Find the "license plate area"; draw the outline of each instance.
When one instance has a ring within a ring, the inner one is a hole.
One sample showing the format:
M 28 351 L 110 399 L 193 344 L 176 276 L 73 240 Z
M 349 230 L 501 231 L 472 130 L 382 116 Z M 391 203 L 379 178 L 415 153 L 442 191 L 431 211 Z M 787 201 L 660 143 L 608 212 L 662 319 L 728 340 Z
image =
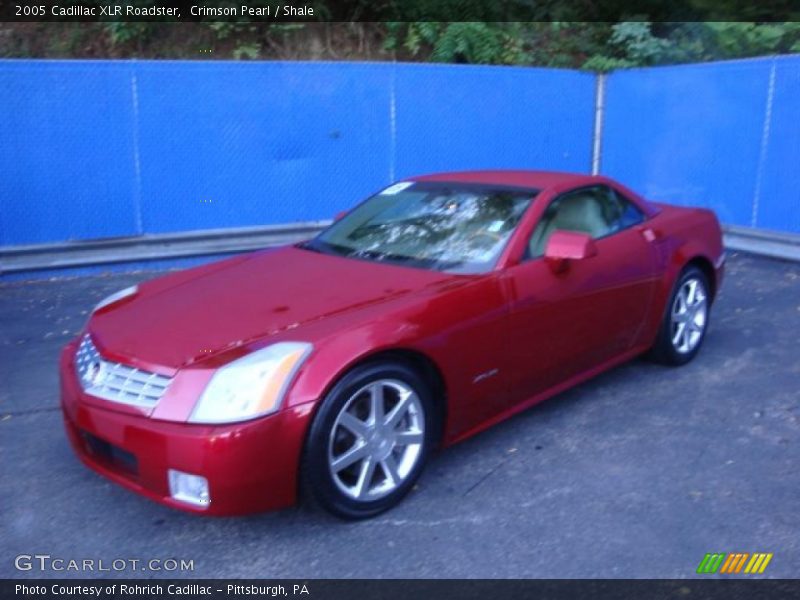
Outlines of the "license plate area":
M 81 431 L 81 433 L 87 452 L 92 458 L 125 474 L 134 477 L 138 475 L 138 464 L 135 455 L 111 443 L 85 431 Z

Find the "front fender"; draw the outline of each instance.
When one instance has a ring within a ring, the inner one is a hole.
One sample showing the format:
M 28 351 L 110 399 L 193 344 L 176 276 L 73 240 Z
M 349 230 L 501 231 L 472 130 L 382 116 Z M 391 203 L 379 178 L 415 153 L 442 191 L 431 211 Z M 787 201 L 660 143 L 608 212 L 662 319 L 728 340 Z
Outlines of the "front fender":
M 448 434 L 472 427 L 498 410 L 504 399 L 510 374 L 498 363 L 506 351 L 505 327 L 508 307 L 505 289 L 499 277 L 491 276 L 464 279 L 449 286 L 415 298 L 400 300 L 393 306 L 385 305 L 360 312 L 357 319 L 348 315 L 346 320 L 323 320 L 305 330 L 306 338 L 314 340 L 314 350 L 296 378 L 285 403 L 287 407 L 318 402 L 338 379 L 355 365 L 381 353 L 395 351 L 410 352 L 430 363 L 442 378 L 447 404 L 443 410 L 453 418 L 447 421 Z M 478 377 L 489 371 L 498 376 Z
M 413 336 L 414 325 L 406 324 L 375 323 L 362 326 L 348 331 L 344 334 L 335 336 L 315 348 L 307 363 L 298 374 L 286 402 L 286 407 L 292 407 L 322 399 L 335 382 L 348 371 L 371 356 L 387 351 L 408 350 L 423 354 L 433 361 L 428 352 Z

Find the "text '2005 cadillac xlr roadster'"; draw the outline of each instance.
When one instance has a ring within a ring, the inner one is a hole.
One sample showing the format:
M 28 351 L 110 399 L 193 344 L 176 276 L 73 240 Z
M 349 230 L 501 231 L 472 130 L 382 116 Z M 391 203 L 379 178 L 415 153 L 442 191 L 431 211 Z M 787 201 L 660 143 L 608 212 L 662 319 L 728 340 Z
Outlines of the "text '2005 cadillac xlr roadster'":
M 124 486 L 169 506 L 209 515 L 243 514 L 293 505 L 301 491 L 341 518 L 368 518 L 395 505 L 414 484 L 433 448 L 450 445 L 643 352 L 666 364 L 685 364 L 698 353 L 707 330 L 711 305 L 722 279 L 724 258 L 719 222 L 710 210 L 654 204 L 606 177 L 527 171 L 486 171 L 428 175 L 398 182 L 367 199 L 314 238 L 292 246 L 263 250 L 163 276 L 111 295 L 96 307 L 81 335 L 64 348 L 60 364 L 62 406 L 69 440 L 83 463 Z

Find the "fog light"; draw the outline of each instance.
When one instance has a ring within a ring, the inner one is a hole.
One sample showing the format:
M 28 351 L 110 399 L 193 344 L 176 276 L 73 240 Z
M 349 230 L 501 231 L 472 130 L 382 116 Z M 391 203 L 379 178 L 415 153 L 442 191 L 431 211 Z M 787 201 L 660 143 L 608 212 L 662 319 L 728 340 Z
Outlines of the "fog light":
M 208 485 L 206 478 L 175 470 L 169 469 L 168 474 L 169 484 L 171 496 L 176 500 L 197 506 L 207 508 L 210 502 L 210 497 Z

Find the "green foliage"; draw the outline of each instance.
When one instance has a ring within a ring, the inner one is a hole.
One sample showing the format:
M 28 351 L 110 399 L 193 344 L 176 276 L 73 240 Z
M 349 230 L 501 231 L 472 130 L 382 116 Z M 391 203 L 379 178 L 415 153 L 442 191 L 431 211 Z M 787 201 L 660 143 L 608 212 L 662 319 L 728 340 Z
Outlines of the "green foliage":
M 703 22 L 654 24 L 641 17 L 634 17 L 630 20 L 616 23 L 590 22 L 467 22 L 445 23 L 438 22 L 390 23 L 386 25 L 385 49 L 396 53 L 407 52 L 412 58 L 442 62 L 461 62 L 481 64 L 527 64 L 554 67 L 577 67 L 602 72 L 633 67 L 728 59 L 780 53 L 800 52 L 800 22 L 779 23 Z
M 613 26 L 609 44 L 613 48 L 618 48 L 625 54 L 626 59 L 636 64 L 652 64 L 656 62 L 669 51 L 671 44 L 668 40 L 656 37 L 652 34 L 652 24 L 645 21 L 620 22 Z
M 293 23 L 240 19 L 233 21 L 209 20 L 197 23 L 137 22 L 107 22 L 88 24 L 45 23 L 37 30 L 14 24 L 4 26 L 9 32 L 0 38 L 0 56 L 69 57 L 89 56 L 171 58 L 197 58 L 197 48 L 214 48 L 214 58 L 254 59 L 263 58 L 391 59 L 459 63 L 538 66 L 583 69 L 602 72 L 635 67 L 742 58 L 747 57 L 800 52 L 800 22 L 651 22 L 643 16 L 631 16 L 620 22 L 548 21 L 559 13 L 555 0 L 533 3 L 529 0 L 510 0 L 504 3 L 489 3 L 484 0 L 404 0 L 401 7 L 396 0 L 344 0 L 335 6 L 326 4 L 329 15 L 345 19 L 388 14 L 402 8 L 402 14 L 415 17 L 403 21 L 364 23 Z M 540 11 L 543 20 L 525 23 L 514 19 L 523 11 Z M 427 20 L 445 9 L 463 19 L 453 22 Z M 267 5 L 270 0 L 252 0 L 249 5 Z M 602 16 L 605 5 L 595 4 L 593 10 Z M 691 0 L 701 4 L 709 0 Z M 141 0 L 150 5 L 155 0 Z M 659 0 L 665 7 L 668 0 Z
M 526 33 L 527 41 L 532 53 L 532 64 L 549 67 L 568 68 L 578 68 L 590 57 L 602 53 L 606 46 L 606 41 L 611 34 L 611 25 L 607 23 L 552 22 L 531 24 Z
M 231 36 L 240 26 L 234 22 L 222 21 L 214 21 L 207 24 L 217 40 L 224 40 Z
M 584 69 L 603 72 L 619 69 L 657 64 L 663 60 L 671 50 L 672 44 L 669 40 L 657 37 L 652 33 L 652 23 L 645 21 L 629 21 L 613 24 L 604 52 L 593 55 L 582 65 Z
M 244 58 L 254 60 L 259 58 L 261 50 L 261 45 L 254 43 L 250 44 L 244 44 L 238 45 L 233 49 L 232 53 L 233 59 L 240 60 Z
M 604 73 L 610 72 L 616 70 L 630 68 L 638 66 L 633 62 L 624 58 L 618 58 L 601 55 L 594 55 L 588 59 L 583 63 L 582 68 L 586 70 Z
M 436 62 L 487 64 L 502 63 L 503 35 L 497 28 L 482 22 L 455 22 L 447 25 L 435 43 L 430 58 Z
M 669 24 L 659 24 L 660 32 L 657 36 L 653 24 L 644 21 L 618 23 L 612 26 L 612 31 L 603 51 L 588 58 L 582 67 L 591 70 L 604 71 L 630 67 L 732 59 L 783 53 L 800 52 L 800 23 L 704 22 Z
M 136 42 L 141 43 L 147 41 L 150 36 L 151 30 L 151 24 L 144 22 L 130 22 L 121 21 L 117 22 L 109 22 L 104 25 L 112 46 L 120 46 L 132 42 Z
M 425 53 L 430 61 L 439 62 L 485 64 L 526 64 L 530 62 L 530 54 L 526 51 L 520 23 L 490 23 L 474 21 L 446 23 L 436 22 L 400 23 L 390 23 L 387 29 L 387 35 L 384 47 L 389 50 L 397 50 L 401 47 L 413 57 L 417 57 Z
M 733 58 L 771 54 L 789 50 L 796 44 L 799 38 L 798 23 L 763 23 L 711 22 L 706 24 L 709 34 L 709 46 L 714 55 L 724 58 Z

